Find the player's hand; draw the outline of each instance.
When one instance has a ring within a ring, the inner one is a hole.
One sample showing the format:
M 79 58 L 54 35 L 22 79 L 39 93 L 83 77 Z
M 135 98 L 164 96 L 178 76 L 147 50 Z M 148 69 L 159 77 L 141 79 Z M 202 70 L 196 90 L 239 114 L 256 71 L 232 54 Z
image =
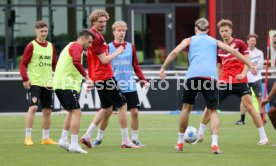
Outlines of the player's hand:
M 90 93 L 93 88 L 94 88 L 94 84 L 92 80 L 89 78 L 87 78 L 86 81 L 86 93 Z
M 264 99 L 261 104 L 262 109 L 269 101 L 268 99 Z
M 166 78 L 166 74 L 164 69 L 162 67 L 160 70 L 160 77 L 161 79 L 165 79 Z
M 116 51 L 119 55 L 120 54 L 124 52 L 125 49 L 122 45 L 118 47 Z
M 239 81 L 244 79 L 245 78 L 245 74 L 241 74 L 243 73 L 236 75 L 236 80 L 238 80 Z
M 30 89 L 31 83 L 29 81 L 28 79 L 28 81 L 24 81 L 23 83 L 23 87 L 26 89 Z
M 144 80 L 140 81 L 142 82 L 144 88 L 148 89 L 150 85 L 150 83 L 148 81 Z

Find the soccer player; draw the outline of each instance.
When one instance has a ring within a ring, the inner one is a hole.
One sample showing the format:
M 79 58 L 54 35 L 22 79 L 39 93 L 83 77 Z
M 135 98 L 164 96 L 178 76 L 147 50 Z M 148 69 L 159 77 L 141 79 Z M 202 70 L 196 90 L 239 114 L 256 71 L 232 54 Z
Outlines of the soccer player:
M 80 147 L 78 143 L 78 137 L 80 125 L 81 111 L 78 99 L 82 81 L 83 76 L 91 87 L 92 82 L 85 71 L 82 65 L 83 50 L 85 50 L 92 45 L 93 40 L 94 36 L 89 30 L 82 30 L 79 34 L 77 40 L 68 44 L 63 50 L 60 55 L 57 65 L 55 75 L 54 73 L 53 87 L 58 98 L 63 108 L 69 112 L 65 118 L 61 137 L 58 143 L 60 147 L 65 149 L 70 152 L 81 153 L 88 153 Z M 69 128 L 71 132 L 71 145 L 68 141 L 68 138 Z
M 52 74 L 55 69 L 57 61 L 56 51 L 53 44 L 46 40 L 48 33 L 48 26 L 47 22 L 43 21 L 37 21 L 35 27 L 36 39 L 32 41 L 26 46 L 20 65 L 20 72 L 23 82 L 23 87 L 28 90 L 29 108 L 26 117 L 26 121 L 25 138 L 24 143 L 27 147 L 33 145 L 32 137 L 32 131 L 34 120 L 35 114 L 38 109 L 39 100 L 42 108 L 42 137 L 41 144 L 58 144 L 49 137 L 51 118 L 50 118 L 52 110 L 52 87 L 51 82 L 52 78 Z
M 222 103 L 224 99 L 231 95 L 235 95 L 241 98 L 243 104 L 251 116 L 255 125 L 258 129 L 260 137 L 260 139 L 257 145 L 264 145 L 268 144 L 268 139 L 266 135 L 260 115 L 256 111 L 253 105 L 252 101 L 251 92 L 248 86 L 247 82 L 247 78 L 246 76 L 248 69 L 241 61 L 234 57 L 234 55 L 223 50 L 218 50 L 218 71 L 220 74 L 220 78 L 219 83 L 220 81 L 219 98 L 219 103 Z M 231 21 L 223 19 L 218 22 L 217 26 L 224 43 L 230 46 L 234 49 L 239 51 L 244 57 L 248 57 L 248 53 L 246 45 L 242 40 L 238 39 L 232 37 L 232 27 L 233 25 Z M 205 110 L 202 116 L 200 125 L 198 133 L 198 137 L 197 142 L 199 142 L 203 140 L 204 131 L 209 120 L 210 113 L 205 108 Z M 256 69 L 255 65 L 252 70 Z
M 268 113 L 269 119 L 270 117 L 271 123 L 272 123 L 275 130 L 276 130 L 276 100 L 275 100 L 272 105 Z M 267 98 L 262 101 L 262 107 L 264 107 L 273 97 L 274 96 L 276 95 L 276 82 L 274 82 L 274 84 Z M 276 145 L 276 144 L 274 145 L 275 147 Z
M 127 107 L 126 100 L 120 89 L 118 88 L 116 79 L 113 77 L 113 73 L 111 65 L 111 61 L 119 55 L 124 52 L 124 47 L 120 46 L 114 50 L 112 54 L 108 55 L 107 45 L 103 36 L 101 33 L 104 29 L 109 18 L 109 14 L 103 10 L 94 10 L 89 17 L 91 22 L 92 28 L 90 29 L 95 35 L 95 39 L 92 46 L 88 50 L 88 71 L 89 77 L 93 80 L 101 101 L 101 106 L 103 110 L 97 113 L 86 132 L 81 139 L 80 142 L 85 145 L 89 148 L 91 148 L 91 137 L 96 127 L 104 117 L 109 116 L 110 112 L 113 110 L 113 106 L 118 108 L 118 112 L 119 122 L 121 129 L 122 139 L 121 148 L 136 148 L 138 147 L 129 140 L 127 121 Z
M 189 38 L 184 39 L 168 56 L 166 60 L 162 66 L 160 71 L 160 75 L 161 79 L 165 79 L 166 75 L 165 70 L 170 63 L 175 59 L 178 53 L 188 47 L 189 47 L 189 52 L 188 56 L 190 64 L 186 76 L 185 88 L 183 92 L 183 103 L 179 126 L 178 139 L 175 148 L 178 151 L 183 151 L 184 134 L 189 122 L 189 115 L 194 103 L 196 97 L 198 92 L 200 92 L 203 94 L 205 101 L 207 105 L 207 110 L 210 115 L 211 122 L 212 142 L 211 147 L 214 154 L 219 154 L 220 152 L 218 145 L 219 119 L 216 111 L 218 100 L 218 90 L 216 84 L 218 78 L 216 70 L 217 62 L 217 47 L 227 51 L 234 55 L 234 57 L 239 59 L 251 67 L 251 64 L 243 55 L 233 48 L 211 37 L 207 34 L 209 30 L 209 24 L 207 20 L 202 18 L 195 21 L 195 35 Z
M 118 82 L 119 87 L 126 99 L 128 108 L 130 109 L 132 120 L 131 124 L 132 132 L 132 143 L 143 148 L 144 144 L 139 141 L 138 136 L 138 126 L 139 128 L 138 112 L 140 105 L 137 92 L 136 83 L 134 76 L 134 72 L 143 83 L 147 86 L 149 86 L 142 72 L 138 63 L 135 46 L 133 44 L 129 43 L 124 40 L 127 29 L 127 24 L 123 21 L 116 21 L 112 26 L 113 33 L 114 37 L 114 41 L 108 44 L 109 50 L 109 54 L 112 54 L 119 46 L 123 46 L 126 50 L 118 56 L 114 59 L 113 59 L 111 63 L 115 78 Z M 94 147 L 101 144 L 103 138 L 104 130 L 106 129 L 111 112 L 110 112 L 109 116 L 107 116 L 101 121 L 97 137 L 92 143 L 92 147 Z M 100 111 L 104 111 L 102 108 Z
M 262 97 L 262 79 L 261 70 L 263 67 L 264 59 L 264 55 L 262 51 L 256 48 L 257 38 L 258 40 L 258 35 L 254 34 L 250 34 L 247 36 L 247 40 L 249 56 L 251 62 L 257 69 L 257 71 L 251 70 L 247 72 L 247 75 L 249 88 L 252 88 L 257 99 L 258 103 L 258 109 L 260 113 L 261 117 L 263 116 L 261 107 Z M 241 110 L 241 119 L 236 122 L 237 125 L 244 125 L 245 123 L 245 116 L 246 110 L 244 105 L 241 101 L 240 112 Z

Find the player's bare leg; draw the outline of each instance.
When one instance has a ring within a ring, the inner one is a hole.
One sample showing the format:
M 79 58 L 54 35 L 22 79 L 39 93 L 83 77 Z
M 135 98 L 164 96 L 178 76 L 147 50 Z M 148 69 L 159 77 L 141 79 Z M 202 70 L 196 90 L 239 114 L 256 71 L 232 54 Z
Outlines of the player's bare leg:
M 94 131 L 100 122 L 107 116 L 112 112 L 113 106 L 110 106 L 110 107 L 102 109 L 98 112 L 96 114 L 91 123 L 86 132 L 82 137 L 80 141 L 81 143 L 85 145 L 89 148 L 92 148 L 91 142 L 91 138 Z
M 50 126 L 51 118 L 50 118 L 52 110 L 50 109 L 44 108 L 42 111 L 43 116 L 42 117 L 42 129 L 47 130 L 49 130 Z
M 139 146 L 137 146 L 130 141 L 129 138 L 127 122 L 127 104 L 124 104 L 123 106 L 118 109 L 119 124 L 120 124 L 121 129 L 122 141 L 121 148 L 139 148 Z
M 197 144 L 198 142 L 202 142 L 203 140 L 205 131 L 208 123 L 209 123 L 210 119 L 210 111 L 207 110 L 207 108 L 206 106 L 201 117 L 200 122 L 200 127 L 199 125 L 197 140 L 193 143 L 191 144 Z
M 43 108 L 42 111 L 42 137 L 41 144 L 50 145 L 50 144 L 54 145 L 58 144 L 58 143 L 54 141 L 54 140 L 49 137 L 49 132 L 51 121 L 51 115 L 52 109 L 47 108 Z
M 258 107 L 261 117 L 262 120 L 264 125 L 266 124 L 265 115 L 263 114 L 261 106 L 262 102 L 262 96 L 258 96 L 256 97 L 258 102 Z M 264 120 L 264 121 L 263 122 L 263 120 Z
M 35 114 L 38 108 L 38 106 L 30 106 L 27 113 L 26 118 L 26 122 L 25 137 L 24 144 L 28 146 L 29 146 L 33 145 L 32 136 L 31 138 L 32 131 L 34 120 Z
M 218 142 L 219 125 L 219 120 L 218 115 L 216 109 L 208 109 L 209 115 L 210 115 L 211 127 L 212 140 L 211 147 L 214 154 L 219 154 L 221 153 L 219 149 Z
M 62 134 L 60 138 L 58 143 L 59 147 L 60 147 L 66 150 L 67 151 L 69 151 L 70 144 L 68 138 L 68 136 L 70 128 L 71 120 L 72 116 L 72 112 L 70 111 L 69 111 L 66 116 L 63 123 L 63 127 Z
M 69 148 L 69 152 L 77 153 L 81 153 L 85 154 L 88 153 L 88 152 L 82 149 L 78 143 L 78 137 L 80 125 L 81 111 L 80 109 L 72 109 L 74 110 L 70 110 L 72 111 L 71 120 L 70 124 L 71 124 L 70 128 L 71 132 L 71 143 Z
M 260 145 L 264 145 L 268 144 L 268 139 L 265 132 L 262 121 L 260 116 L 256 111 L 254 107 L 252 102 L 252 98 L 251 95 L 248 94 L 241 97 L 243 104 L 248 112 L 250 114 L 255 125 L 258 129 L 260 136 L 260 141 L 256 144 Z
M 139 139 L 138 135 L 139 123 L 139 112 L 138 108 L 132 108 L 131 110 L 130 108 L 131 117 L 131 121 L 132 137 L 132 142 L 136 145 L 142 147 L 146 146 L 143 144 L 142 143 Z
M 100 122 L 98 131 L 97 136 L 97 137 L 94 141 L 93 139 L 92 146 L 93 148 L 96 147 L 96 146 L 101 144 L 103 139 L 105 129 L 107 128 L 109 121 L 110 116 L 112 115 L 112 111 L 108 110 L 108 111 L 105 115 L 101 122 Z M 100 111 L 102 111 L 101 109 Z
M 190 112 L 192 109 L 193 105 L 185 103 L 184 103 L 182 107 L 182 111 L 180 116 L 179 125 L 178 138 L 177 143 L 175 147 L 176 150 L 179 151 L 183 151 L 184 134 L 189 122 L 189 116 Z
M 245 125 L 245 121 L 246 109 L 242 101 L 240 104 L 240 110 L 241 116 L 240 120 L 239 120 L 234 124 L 239 125 Z

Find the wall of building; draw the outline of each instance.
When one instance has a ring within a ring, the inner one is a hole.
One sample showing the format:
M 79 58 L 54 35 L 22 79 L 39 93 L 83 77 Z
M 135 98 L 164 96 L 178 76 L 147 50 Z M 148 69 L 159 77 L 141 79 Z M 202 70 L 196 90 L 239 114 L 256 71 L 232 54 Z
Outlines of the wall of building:
M 251 0 L 242 0 L 242 4 L 240 0 L 217 0 L 217 22 L 221 19 L 231 19 L 234 25 L 233 32 L 233 36 L 241 39 L 245 41 L 247 36 L 249 32 L 250 20 Z M 255 33 L 259 35 L 259 39 L 257 45 L 264 53 L 266 56 L 266 50 L 268 31 L 272 29 L 276 29 L 276 1 L 268 0 L 257 0 L 256 7 Z M 218 31 L 217 32 L 217 38 L 220 38 Z
M 36 6 L 30 7 L 12 7 L 16 12 L 16 23 L 14 27 L 15 31 L 15 37 L 22 36 L 34 36 L 34 27 L 36 20 Z M 67 34 L 67 8 L 65 7 L 52 7 L 53 13 L 54 35 Z M 77 31 L 83 29 L 82 23 L 83 15 L 83 7 L 77 7 L 77 13 L 76 11 L 77 17 Z M 0 16 L 0 36 L 5 36 L 5 26 L 4 22 L 5 18 L 5 15 L 3 11 L 4 7 L 0 8 L 2 13 Z M 35 1 L 31 0 L 14 0 L 11 4 L 19 4 L 24 5 L 28 4 L 31 5 L 35 5 Z M 86 5 L 106 5 L 105 1 L 93 0 L 86 0 Z M 88 17 L 92 10 L 96 9 L 105 9 L 105 7 L 101 7 L 95 6 L 97 7 L 86 6 L 87 18 L 87 24 L 90 25 Z M 49 11 L 48 7 L 42 7 L 42 19 L 48 21 L 49 21 Z M 122 19 L 122 7 L 115 7 L 115 20 L 119 20 Z M 67 0 L 52 0 L 52 5 L 65 5 L 67 4 Z M 115 4 L 122 4 L 123 0 L 115 0 Z M 77 0 L 76 3 L 78 4 L 82 4 L 82 0 Z M 43 4 L 47 4 L 48 2 L 47 0 L 43 0 Z M 129 0 L 124 2 L 128 5 Z M 1 1 L 0 5 L 1 4 L 7 4 Z

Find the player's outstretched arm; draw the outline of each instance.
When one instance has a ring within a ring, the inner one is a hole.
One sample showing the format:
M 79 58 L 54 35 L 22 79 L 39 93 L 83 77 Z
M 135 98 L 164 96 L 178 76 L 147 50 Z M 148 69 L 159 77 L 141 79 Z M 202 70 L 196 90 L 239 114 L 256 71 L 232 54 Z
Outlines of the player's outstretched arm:
M 242 72 L 243 73 L 241 73 L 236 76 L 236 80 L 242 80 L 246 77 L 248 70 L 249 72 L 249 67 L 246 65 L 245 64 Z M 249 60 L 250 60 L 249 57 L 248 53 L 247 55 L 244 55 L 245 58 Z M 256 70 L 252 68 L 251 71 L 254 71 L 252 72 L 256 71 Z
M 188 46 L 189 46 L 190 42 L 190 38 L 188 38 L 184 39 L 173 51 L 171 51 L 165 61 L 160 70 L 160 76 L 163 80 L 166 77 L 165 72 L 165 71 L 169 64 L 173 63 L 172 62 L 176 57 L 179 52 L 184 49 Z
M 247 65 L 248 65 L 249 68 L 254 68 L 255 70 L 256 66 L 255 68 L 250 61 L 250 60 L 245 57 L 238 51 L 224 43 L 218 40 L 217 39 L 217 43 L 218 47 L 228 52 L 233 54 L 233 55 L 239 59 L 244 63 Z

